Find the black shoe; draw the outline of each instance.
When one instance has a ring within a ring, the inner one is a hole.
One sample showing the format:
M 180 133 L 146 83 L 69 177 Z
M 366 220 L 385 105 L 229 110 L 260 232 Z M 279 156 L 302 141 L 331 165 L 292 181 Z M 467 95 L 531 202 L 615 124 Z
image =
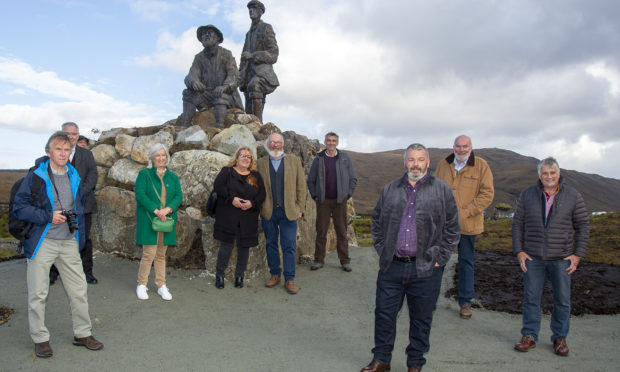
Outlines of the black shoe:
M 244 284 L 243 283 L 243 277 L 241 277 L 237 276 L 236 278 L 235 276 L 235 287 L 238 288 L 243 288 Z
M 58 273 L 52 272 L 51 271 L 49 277 L 50 281 L 50 285 L 54 285 L 59 276 Z
M 89 284 L 97 284 L 98 282 L 98 280 L 91 274 L 85 274 L 86 278 L 86 282 Z
M 216 275 L 216 280 L 215 284 L 216 288 L 221 289 L 225 288 L 224 287 L 224 276 L 222 276 Z

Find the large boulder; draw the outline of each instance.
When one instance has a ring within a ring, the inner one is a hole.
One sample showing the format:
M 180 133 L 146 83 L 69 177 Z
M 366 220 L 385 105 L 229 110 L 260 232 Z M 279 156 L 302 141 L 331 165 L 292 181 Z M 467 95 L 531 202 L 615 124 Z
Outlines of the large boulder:
M 203 210 L 210 193 L 213 187 L 213 181 L 223 166 L 226 166 L 230 160 L 230 156 L 217 152 L 205 150 L 187 150 L 174 153 L 168 167 L 179 177 L 183 196 L 183 205 L 190 205 Z
M 133 144 L 131 152 L 131 159 L 139 163 L 143 164 L 147 164 L 148 160 L 148 152 L 150 148 L 153 144 L 160 143 L 164 144 L 168 150 L 174 143 L 173 135 L 170 132 L 165 130 L 162 130 L 154 134 L 137 137 Z
M 126 158 L 122 158 L 115 162 L 113 166 L 110 169 L 107 176 L 110 179 L 123 184 L 130 185 L 134 185 L 138 175 L 139 171 L 145 168 L 144 164 L 140 164 Z
M 114 147 L 114 146 L 107 144 L 101 144 L 92 148 L 91 150 L 95 160 L 95 163 L 99 166 L 110 167 L 118 160 L 119 156 Z
M 256 156 L 255 139 L 250 130 L 243 125 L 235 124 L 229 128 L 225 129 L 214 136 L 209 147 L 211 150 L 220 152 L 231 156 L 235 154 L 239 147 L 246 146 L 252 149 L 253 154 Z
M 135 194 L 129 190 L 108 186 L 95 193 L 98 206 L 97 211 L 93 219 L 91 234 L 91 239 L 95 249 L 105 252 L 119 252 L 136 257 L 140 257 L 140 250 L 136 243 L 136 207 Z
M 133 147 L 136 137 L 125 134 L 119 134 L 115 139 L 115 148 L 118 153 L 121 157 L 126 158 L 130 157 L 132 152 Z
M 200 126 L 195 125 L 179 132 L 176 137 L 175 144 L 179 144 L 182 146 L 197 146 L 201 149 L 207 149 L 210 143 L 209 136 L 204 132 Z

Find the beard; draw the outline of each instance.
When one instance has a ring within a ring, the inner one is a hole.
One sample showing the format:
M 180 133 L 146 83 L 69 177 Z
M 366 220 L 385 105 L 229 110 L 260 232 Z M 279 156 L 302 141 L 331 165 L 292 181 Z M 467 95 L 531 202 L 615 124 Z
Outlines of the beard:
M 427 173 L 427 169 L 422 170 L 421 168 L 411 168 L 407 173 L 409 179 L 416 182 L 423 178 Z M 417 170 L 421 172 L 417 175 L 413 174 L 413 170 Z
M 283 154 L 284 153 L 283 150 L 271 150 L 267 148 L 266 149 L 266 150 L 271 157 L 275 159 L 279 159 Z
M 457 161 L 461 163 L 467 160 L 468 160 L 469 156 L 470 156 L 471 152 L 468 152 L 464 154 L 460 155 L 456 152 L 454 153 L 457 160 Z

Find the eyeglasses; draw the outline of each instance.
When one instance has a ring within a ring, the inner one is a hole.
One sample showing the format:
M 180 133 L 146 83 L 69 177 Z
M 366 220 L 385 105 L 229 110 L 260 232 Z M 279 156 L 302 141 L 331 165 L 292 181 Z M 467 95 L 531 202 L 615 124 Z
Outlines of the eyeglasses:
M 244 155 L 239 155 L 239 158 L 247 159 L 252 160 L 253 156 L 252 158 L 252 155 L 248 155 L 242 154 Z
M 270 141 L 270 144 L 273 145 L 281 145 L 284 143 L 281 141 Z

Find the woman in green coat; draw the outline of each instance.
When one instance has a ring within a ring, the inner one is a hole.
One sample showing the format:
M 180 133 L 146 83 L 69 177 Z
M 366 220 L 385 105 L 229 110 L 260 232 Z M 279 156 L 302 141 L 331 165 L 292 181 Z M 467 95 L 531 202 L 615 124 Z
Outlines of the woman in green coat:
M 155 277 L 155 283 L 158 288 L 157 293 L 165 300 L 171 300 L 172 297 L 166 285 L 166 260 L 165 262 L 167 246 L 177 244 L 176 230 L 177 210 L 182 201 L 182 190 L 177 175 L 171 171 L 167 167 L 170 160 L 170 156 L 165 146 L 160 143 L 152 145 L 149 151 L 147 168 L 140 171 L 135 184 L 135 195 L 137 203 L 137 220 L 136 243 L 143 246 L 143 251 L 138 274 L 138 285 L 136 291 L 138 298 L 142 300 L 148 299 L 147 284 L 151 266 L 154 265 Z M 159 219 L 164 222 L 171 217 L 175 222 L 172 232 L 158 232 L 153 230 L 152 225 L 153 219 Z

